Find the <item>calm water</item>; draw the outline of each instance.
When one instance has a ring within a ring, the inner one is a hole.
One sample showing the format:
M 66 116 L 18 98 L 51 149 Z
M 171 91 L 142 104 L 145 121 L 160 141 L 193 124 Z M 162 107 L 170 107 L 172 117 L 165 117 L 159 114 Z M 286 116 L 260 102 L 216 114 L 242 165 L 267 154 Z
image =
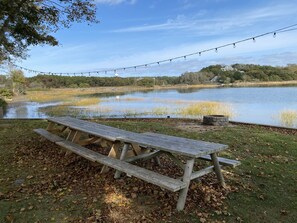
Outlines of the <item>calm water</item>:
M 158 90 L 143 92 L 130 92 L 119 95 L 102 95 L 98 94 L 94 95 L 90 95 L 87 97 L 101 97 L 101 102 L 96 105 L 80 107 L 68 107 L 76 116 L 123 117 L 165 117 L 169 114 L 172 118 L 180 116 L 176 111 L 188 106 L 192 103 L 212 101 L 221 103 L 226 105 L 232 109 L 232 115 L 231 120 L 238 121 L 264 124 L 288 126 L 293 127 L 297 127 L 297 117 L 293 116 L 297 113 L 297 87 L 254 87 L 252 88 L 226 88 L 204 89 Z M 61 115 L 49 112 L 61 103 L 59 102 L 42 104 L 40 103 L 27 102 L 13 105 L 10 105 L 4 118 L 43 118 L 52 115 Z M 280 115 L 284 113 L 294 113 L 288 119 L 284 120 L 284 116 Z M 64 115 L 70 114 L 68 110 Z

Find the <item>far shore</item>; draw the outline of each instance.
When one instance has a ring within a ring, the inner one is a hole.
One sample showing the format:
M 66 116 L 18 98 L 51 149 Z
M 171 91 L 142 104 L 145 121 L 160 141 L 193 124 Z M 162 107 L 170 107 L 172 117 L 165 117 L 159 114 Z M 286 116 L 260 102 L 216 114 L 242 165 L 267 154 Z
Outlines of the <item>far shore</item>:
M 15 96 L 12 100 L 7 100 L 8 103 L 13 103 L 31 101 L 35 101 L 34 96 L 44 94 L 48 95 L 63 96 L 70 96 L 91 94 L 98 93 L 114 93 L 116 92 L 121 93 L 126 92 L 137 91 L 169 89 L 180 89 L 199 88 L 203 89 L 204 88 L 208 88 L 231 87 L 261 87 L 284 86 L 297 86 L 297 80 L 292 81 L 287 81 L 265 82 L 241 82 L 226 84 L 209 84 L 187 85 L 188 84 L 180 85 L 171 85 L 161 86 L 157 85 L 152 87 L 134 86 L 117 86 L 101 87 L 79 88 L 61 88 L 41 89 L 36 90 L 28 89 L 26 95 Z

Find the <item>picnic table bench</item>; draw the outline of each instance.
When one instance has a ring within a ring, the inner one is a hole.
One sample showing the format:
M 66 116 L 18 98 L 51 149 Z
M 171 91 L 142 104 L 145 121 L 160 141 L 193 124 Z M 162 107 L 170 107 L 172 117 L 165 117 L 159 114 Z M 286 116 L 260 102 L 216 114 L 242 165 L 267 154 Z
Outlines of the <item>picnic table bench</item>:
M 221 165 L 234 166 L 240 165 L 239 161 L 217 157 L 217 153 L 228 148 L 227 145 L 183 138 L 153 133 L 136 133 L 92 122 L 77 119 L 69 117 L 57 117 L 55 118 L 48 118 L 49 124 L 47 130 L 43 129 L 35 129 L 34 131 L 39 134 L 58 145 L 70 151 L 91 161 L 100 163 L 116 170 L 114 177 L 119 178 L 121 173 L 125 173 L 129 176 L 133 176 L 166 189 L 173 192 L 179 191 L 179 196 L 177 204 L 177 210 L 181 210 L 184 208 L 190 181 L 212 172 L 215 172 L 218 179 L 221 185 L 225 186 L 224 178 L 221 172 Z M 155 158 L 162 154 L 167 154 L 183 171 L 183 176 L 181 178 L 173 178 L 133 164 L 134 161 Z M 83 146 L 97 141 L 107 143 L 111 147 L 108 156 L 98 153 Z M 194 164 L 197 159 L 207 160 L 212 162 L 213 165 L 197 171 L 193 171 Z M 62 132 L 68 129 L 70 130 L 66 138 L 61 137 L 56 134 L 57 131 Z M 180 161 L 180 157 L 184 158 L 185 162 Z M 81 137 L 84 133 L 85 137 Z

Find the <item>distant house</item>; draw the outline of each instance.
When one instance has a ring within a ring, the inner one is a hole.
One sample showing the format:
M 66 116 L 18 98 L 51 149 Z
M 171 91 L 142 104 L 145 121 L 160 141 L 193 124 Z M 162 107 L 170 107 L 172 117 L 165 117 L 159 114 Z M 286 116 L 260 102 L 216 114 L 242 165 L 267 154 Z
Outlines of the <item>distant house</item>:
M 237 69 L 235 69 L 231 66 L 229 65 L 227 65 L 221 68 L 222 71 L 233 71 Z
M 215 82 L 218 82 L 218 76 L 216 76 L 209 81 L 213 83 Z

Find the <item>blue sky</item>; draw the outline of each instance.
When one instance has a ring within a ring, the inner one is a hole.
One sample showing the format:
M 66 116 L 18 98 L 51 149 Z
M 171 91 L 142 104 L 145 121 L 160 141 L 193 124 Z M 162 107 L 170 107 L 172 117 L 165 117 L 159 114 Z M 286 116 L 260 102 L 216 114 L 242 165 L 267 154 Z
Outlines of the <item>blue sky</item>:
M 39 46 L 32 47 L 29 53 L 30 57 L 23 61 L 18 61 L 17 64 L 31 69 L 52 72 L 77 72 L 110 69 L 138 65 L 166 59 L 218 46 L 277 29 L 297 22 L 297 0 L 264 0 L 260 1 L 252 0 L 241 1 L 228 0 L 101 0 L 96 0 L 99 23 L 90 25 L 84 24 L 75 24 L 69 29 L 61 29 L 55 35 L 60 42 L 59 47 Z M 297 63 L 297 31 L 277 34 L 275 39 L 272 35 L 257 39 L 255 43 L 251 41 L 239 44 L 235 48 L 227 47 L 216 52 L 210 52 L 169 63 L 133 70 L 117 70 L 118 74 L 123 77 L 132 76 L 143 76 L 178 75 L 187 71 L 195 71 L 212 64 L 224 64 L 245 63 L 266 64 L 276 66 L 281 66 L 290 63 Z M 100 74 L 97 76 L 114 76 L 113 72 Z M 26 72 L 26 76 L 36 75 Z

